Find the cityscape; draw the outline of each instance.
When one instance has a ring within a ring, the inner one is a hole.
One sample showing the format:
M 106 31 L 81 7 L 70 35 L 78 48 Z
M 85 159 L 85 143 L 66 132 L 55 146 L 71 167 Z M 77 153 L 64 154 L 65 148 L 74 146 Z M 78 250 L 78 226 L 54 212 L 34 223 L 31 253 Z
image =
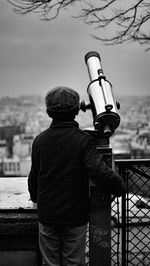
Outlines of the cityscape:
M 51 121 L 46 113 L 44 100 L 42 96 L 38 95 L 27 95 L 25 96 L 19 96 L 15 98 L 7 96 L 0 98 L 0 176 L 27 176 L 31 166 L 31 152 L 33 140 L 37 134 L 49 127 Z M 118 127 L 116 131 L 110 139 L 110 145 L 112 148 L 114 159 L 128 159 L 132 158 L 139 159 L 150 158 L 150 96 L 120 96 L 118 98 L 121 106 L 119 113 L 121 120 L 120 126 Z M 76 120 L 79 124 L 81 129 L 85 129 L 92 126 L 93 121 L 90 109 L 87 113 L 80 112 Z

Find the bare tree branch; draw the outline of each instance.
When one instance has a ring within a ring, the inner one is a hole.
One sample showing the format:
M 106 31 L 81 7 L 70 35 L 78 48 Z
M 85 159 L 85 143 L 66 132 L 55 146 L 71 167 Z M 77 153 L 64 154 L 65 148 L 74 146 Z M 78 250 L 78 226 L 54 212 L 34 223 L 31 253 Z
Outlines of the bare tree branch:
M 59 15 L 60 11 L 68 7 L 70 7 L 76 3 L 80 3 L 80 8 L 79 15 L 75 18 L 80 18 L 87 24 L 95 27 L 96 34 L 91 35 L 95 38 L 103 42 L 108 45 L 119 44 L 130 41 L 131 42 L 137 42 L 142 45 L 148 50 L 150 49 L 150 33 L 148 29 L 149 24 L 150 20 L 150 0 L 90 0 L 26 0 L 6 0 L 12 4 L 16 13 L 24 15 L 31 12 L 38 13 L 45 20 L 51 20 L 55 18 Z
M 24 15 L 25 15 L 32 12 L 37 13 L 40 15 L 41 15 L 42 19 L 47 20 L 51 20 L 56 18 L 59 14 L 61 9 L 64 9 L 69 6 L 80 0 L 6 0 L 13 6 L 14 10 L 17 14 Z
M 129 3 L 129 1 L 116 1 L 118 0 L 113 1 L 108 0 L 106 1 L 99 1 L 102 3 L 98 6 L 93 8 L 89 3 L 87 7 L 82 10 L 82 16 L 85 20 L 85 22 L 91 25 L 95 25 L 97 30 L 96 35 L 93 34 L 92 36 L 108 45 L 111 44 L 118 44 L 123 43 L 129 41 L 135 41 L 145 46 L 150 46 L 150 32 L 148 32 L 148 24 L 150 17 L 150 2 L 145 0 L 133 1 Z M 103 29 L 109 32 L 106 38 L 102 32 L 98 33 L 98 29 Z M 100 11 L 103 10 L 103 12 Z

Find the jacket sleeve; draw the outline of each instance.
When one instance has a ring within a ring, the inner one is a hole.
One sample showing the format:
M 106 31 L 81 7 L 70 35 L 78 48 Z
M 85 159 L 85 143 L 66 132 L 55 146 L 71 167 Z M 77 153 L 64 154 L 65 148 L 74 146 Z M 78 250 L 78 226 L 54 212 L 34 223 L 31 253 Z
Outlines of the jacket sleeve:
M 29 173 L 28 180 L 28 190 L 30 194 L 30 198 L 32 202 L 37 203 L 37 198 L 38 182 L 38 166 L 36 158 L 35 145 L 36 147 L 36 142 L 34 139 L 32 146 L 31 163 L 31 169 Z
M 118 197 L 123 195 L 126 191 L 126 186 L 122 178 L 114 171 L 109 167 L 106 164 L 103 160 L 102 157 L 98 151 L 97 151 L 95 143 L 93 138 L 89 136 L 89 139 L 86 144 L 85 146 L 84 153 L 84 166 L 86 170 L 87 174 L 95 184 L 102 187 L 105 191 Z

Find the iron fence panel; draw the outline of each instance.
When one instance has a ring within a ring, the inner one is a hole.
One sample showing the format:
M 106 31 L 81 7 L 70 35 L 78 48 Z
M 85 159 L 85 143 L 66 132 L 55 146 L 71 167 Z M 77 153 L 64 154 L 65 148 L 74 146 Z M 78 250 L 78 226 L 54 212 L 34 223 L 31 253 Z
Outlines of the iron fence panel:
M 111 206 L 111 266 L 129 266 L 133 265 L 140 266 L 150 266 L 150 188 L 150 160 L 146 159 L 142 160 L 129 160 L 116 160 L 115 162 L 116 170 L 122 177 L 126 183 L 127 187 L 127 192 L 124 197 L 116 198 L 112 201 Z M 87 233 L 86 258 L 86 266 L 90 265 L 89 264 L 89 227 Z
M 116 170 L 120 173 L 122 177 L 125 181 L 127 185 L 127 192 L 125 197 L 120 198 L 112 203 L 112 216 L 116 218 L 116 223 L 112 230 L 112 265 L 129 266 L 129 265 L 146 266 L 150 265 L 150 190 L 149 192 L 150 184 L 150 160 L 117 160 L 116 163 Z M 118 236 L 114 237 L 117 231 Z

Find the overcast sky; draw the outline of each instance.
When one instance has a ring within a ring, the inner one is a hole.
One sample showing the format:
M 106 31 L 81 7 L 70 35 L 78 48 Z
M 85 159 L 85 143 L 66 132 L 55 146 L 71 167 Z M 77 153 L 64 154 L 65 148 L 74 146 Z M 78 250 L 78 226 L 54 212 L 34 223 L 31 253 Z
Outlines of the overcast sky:
M 127 95 L 150 95 L 150 52 L 145 53 L 141 46 L 128 44 L 120 46 L 104 46 L 98 41 L 92 38 L 89 34 L 96 33 L 93 29 L 86 25 L 80 20 L 71 18 L 68 12 L 63 12 L 59 18 L 51 22 L 40 21 L 38 16 L 31 14 L 23 17 L 15 14 L 10 4 L 6 1 L 0 1 L 0 96 L 7 95 L 15 96 L 21 94 L 30 94 L 35 93 L 43 95 L 51 88 L 58 85 L 65 85 L 74 88 L 82 95 L 86 94 L 86 90 L 89 82 L 88 72 L 84 61 L 84 57 L 87 52 L 94 50 L 100 53 L 104 72 L 107 78 L 112 84 L 114 88 L 114 94 Z

